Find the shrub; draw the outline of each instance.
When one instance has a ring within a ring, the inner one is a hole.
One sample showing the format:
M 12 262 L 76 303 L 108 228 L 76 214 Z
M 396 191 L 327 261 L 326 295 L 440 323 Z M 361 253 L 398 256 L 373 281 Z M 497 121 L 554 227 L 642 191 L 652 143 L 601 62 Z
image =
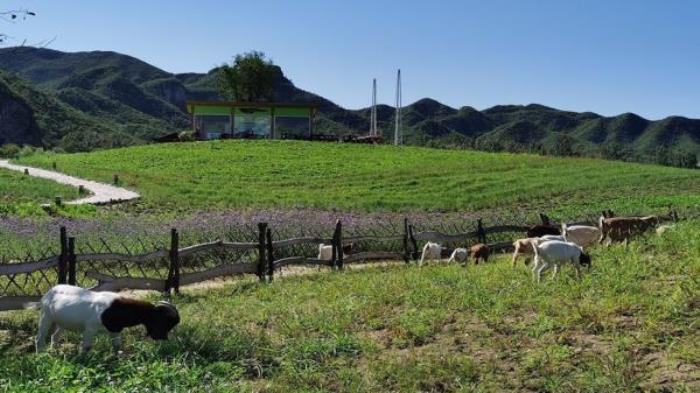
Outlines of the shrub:
M 19 146 L 15 144 L 9 143 L 10 144 L 5 144 L 1 146 L 0 147 L 0 157 L 7 158 L 17 158 L 19 155 L 21 150 Z

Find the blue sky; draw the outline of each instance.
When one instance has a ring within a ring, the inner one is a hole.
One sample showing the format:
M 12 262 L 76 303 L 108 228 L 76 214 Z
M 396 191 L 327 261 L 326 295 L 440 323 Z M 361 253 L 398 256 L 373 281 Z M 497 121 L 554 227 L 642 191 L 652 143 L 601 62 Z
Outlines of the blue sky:
M 402 68 L 404 104 L 429 96 L 454 107 L 469 105 L 481 110 L 494 105 L 539 103 L 563 109 L 598 112 L 607 116 L 631 111 L 653 119 L 675 114 L 700 118 L 700 1 L 514 1 L 330 1 L 207 1 L 142 0 L 100 1 L 11 0 L 2 2 L 4 8 L 22 7 L 33 9 L 39 16 L 28 22 L 2 26 L 5 31 L 33 42 L 56 37 L 50 48 L 68 51 L 111 50 L 135 56 L 170 72 L 203 72 L 232 58 L 237 53 L 254 49 L 266 52 L 297 86 L 324 96 L 350 109 L 369 105 L 372 77 L 378 78 L 380 102 L 393 103 L 395 68 Z

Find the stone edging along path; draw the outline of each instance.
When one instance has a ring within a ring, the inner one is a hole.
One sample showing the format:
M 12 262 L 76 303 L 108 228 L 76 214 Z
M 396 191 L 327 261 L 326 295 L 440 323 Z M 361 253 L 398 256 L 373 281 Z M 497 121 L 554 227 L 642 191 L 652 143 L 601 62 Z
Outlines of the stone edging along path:
M 83 186 L 85 190 L 89 191 L 92 195 L 88 197 L 66 202 L 64 203 L 77 205 L 84 204 L 105 204 L 128 201 L 136 199 L 140 197 L 138 193 L 122 188 L 102 183 L 78 178 L 53 171 L 30 167 L 12 164 L 7 160 L 0 160 L 0 168 L 23 172 L 27 169 L 30 176 L 51 180 L 58 183 L 70 185 L 76 187 Z

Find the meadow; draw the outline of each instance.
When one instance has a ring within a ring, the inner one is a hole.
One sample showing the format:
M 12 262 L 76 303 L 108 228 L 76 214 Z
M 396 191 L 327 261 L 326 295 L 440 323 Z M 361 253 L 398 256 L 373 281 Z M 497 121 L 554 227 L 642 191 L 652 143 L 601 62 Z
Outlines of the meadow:
M 67 200 L 78 198 L 79 194 L 77 188 L 72 187 L 60 184 L 47 180 L 30 177 L 18 172 L 0 169 L 0 216 L 7 214 L 19 215 L 28 212 L 34 213 L 38 211 L 37 206 L 43 203 L 53 203 L 55 196 L 61 196 Z
M 567 266 L 556 279 L 536 285 L 525 267 L 512 268 L 508 256 L 497 256 L 491 263 L 468 267 L 434 264 L 420 268 L 402 263 L 336 272 L 310 270 L 303 275 L 277 274 L 274 283 L 264 285 L 251 278 L 235 278 L 187 289 L 173 299 L 184 319 L 167 344 L 144 341 L 141 327 L 125 334 L 124 354 L 111 354 L 107 338 L 101 338 L 91 354 L 78 354 L 78 336 L 68 333 L 57 350 L 39 355 L 32 354 L 37 315 L 30 311 L 0 312 L 0 392 L 117 391 L 166 391 L 364 392 L 377 391 L 519 391 L 548 392 L 697 391 L 700 387 L 700 312 L 700 222 L 692 218 L 662 236 L 650 235 L 625 245 L 593 248 L 593 267 L 579 282 Z M 77 154 L 40 153 L 18 159 L 23 164 L 52 168 L 73 175 L 108 182 L 118 173 L 122 185 L 143 194 L 138 202 L 108 207 L 62 208 L 51 212 L 58 217 L 35 219 L 43 212 L 37 205 L 58 195 L 77 198 L 77 190 L 0 170 L 0 192 L 9 208 L 0 221 L 0 246 L 6 251 L 54 246 L 59 225 L 78 237 L 80 247 L 91 235 L 129 246 L 139 237 L 166 244 L 169 227 L 181 228 L 184 244 L 265 220 L 277 228 L 331 228 L 337 217 L 349 228 L 374 228 L 389 222 L 400 225 L 404 216 L 427 227 L 445 222 L 472 223 L 477 215 L 487 218 L 487 225 L 508 222 L 532 222 L 540 211 L 560 220 L 594 215 L 606 207 L 621 213 L 665 212 L 670 205 L 693 218 L 700 207 L 700 171 L 592 159 L 543 157 L 535 155 L 280 141 L 218 141 L 214 142 L 152 145 Z
M 85 356 L 77 353 L 78 336 L 68 333 L 58 348 L 40 355 L 33 354 L 32 337 L 36 328 L 36 313 L 28 311 L 0 313 L 0 390 L 13 392 L 96 391 L 186 391 L 343 392 L 400 391 L 463 392 L 475 391 L 590 392 L 662 391 L 692 392 L 700 389 L 700 233 L 699 221 L 688 221 L 661 236 L 653 234 L 624 245 L 593 249 L 593 267 L 579 281 L 568 266 L 553 281 L 548 277 L 538 286 L 522 263 L 514 269 L 505 255 L 481 266 L 397 265 L 283 277 L 268 285 L 248 278 L 188 290 L 173 299 L 184 320 L 166 344 L 143 340 L 143 329 L 130 329 L 125 337 L 124 354 L 111 355 L 107 338 L 99 338 L 93 351 Z
M 621 212 L 662 212 L 671 205 L 680 208 L 700 206 L 700 171 L 584 158 L 561 158 L 522 154 L 440 150 L 423 148 L 281 141 L 229 141 L 148 145 L 76 154 L 37 154 L 20 158 L 22 164 L 51 168 L 54 163 L 61 172 L 110 183 L 114 174 L 118 174 L 122 185 L 142 193 L 142 198 L 133 209 L 142 212 L 185 212 L 230 209 L 316 209 L 349 212 L 531 212 L 544 211 L 562 217 L 577 217 L 594 214 L 607 207 Z

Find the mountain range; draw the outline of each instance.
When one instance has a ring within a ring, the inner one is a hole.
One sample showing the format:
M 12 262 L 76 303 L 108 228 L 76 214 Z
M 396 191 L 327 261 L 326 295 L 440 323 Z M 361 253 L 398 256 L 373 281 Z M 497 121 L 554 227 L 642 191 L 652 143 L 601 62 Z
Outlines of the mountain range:
M 25 144 L 76 151 L 115 147 L 147 142 L 164 135 L 189 129 L 189 117 L 184 110 L 186 100 L 220 100 L 216 83 L 216 68 L 207 73 L 172 74 L 131 56 L 105 51 L 67 53 L 43 48 L 15 47 L 0 49 L 0 145 L 7 143 Z M 690 160 L 700 152 L 700 120 L 674 116 L 653 122 L 630 112 L 609 118 L 590 112 L 580 113 L 560 110 L 537 104 L 523 105 L 500 105 L 480 111 L 468 106 L 454 108 L 425 97 L 401 109 L 406 143 L 439 147 L 467 147 L 493 151 L 527 151 L 553 154 L 602 156 L 607 158 L 662 162 L 679 153 Z M 370 108 L 351 110 L 343 108 L 329 100 L 296 87 L 277 66 L 276 73 L 275 100 L 287 102 L 318 102 L 321 108 L 315 127 L 317 132 L 328 134 L 366 134 L 369 127 Z M 380 104 L 377 109 L 380 131 L 391 140 L 395 108 Z

